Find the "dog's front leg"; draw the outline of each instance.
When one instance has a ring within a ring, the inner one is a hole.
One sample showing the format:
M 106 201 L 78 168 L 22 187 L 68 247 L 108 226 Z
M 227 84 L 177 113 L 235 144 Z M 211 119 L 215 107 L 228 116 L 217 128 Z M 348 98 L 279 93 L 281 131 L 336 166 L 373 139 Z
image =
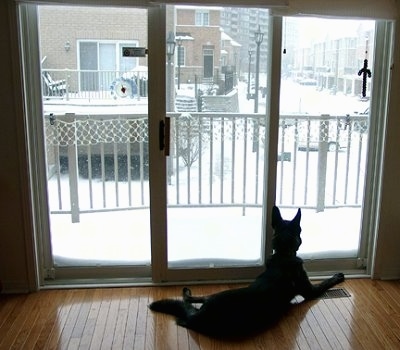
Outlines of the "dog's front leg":
M 203 303 L 206 301 L 207 297 L 203 296 L 197 296 L 196 298 L 194 295 L 193 297 L 190 289 L 186 287 L 184 287 L 182 291 L 182 295 L 185 302 L 190 303 Z
M 320 296 L 329 289 L 338 284 L 344 281 L 344 273 L 337 273 L 333 276 L 321 282 L 316 284 L 312 284 L 309 279 L 305 271 L 304 270 L 304 274 L 299 284 L 299 294 L 307 300 L 318 298 Z

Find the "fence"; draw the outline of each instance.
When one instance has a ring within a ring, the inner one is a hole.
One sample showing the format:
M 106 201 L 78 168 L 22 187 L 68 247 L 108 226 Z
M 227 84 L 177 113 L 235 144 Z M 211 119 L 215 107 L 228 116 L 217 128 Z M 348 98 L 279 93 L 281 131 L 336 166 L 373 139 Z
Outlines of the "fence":
M 128 210 L 148 207 L 148 143 L 146 115 L 81 115 L 70 114 L 59 116 L 45 116 L 48 167 L 52 191 L 49 195 L 51 212 L 71 214 L 73 222 L 79 222 L 79 214 L 93 211 Z M 231 113 L 172 113 L 171 155 L 167 160 L 168 188 L 168 206 L 208 206 L 241 207 L 244 215 L 247 207 L 261 206 L 263 201 L 264 165 L 266 148 L 265 117 L 260 115 Z M 321 211 L 328 207 L 361 206 L 363 194 L 367 143 L 368 115 L 342 116 L 309 116 L 287 115 L 280 118 L 278 154 L 276 203 L 281 206 L 299 206 L 311 208 Z

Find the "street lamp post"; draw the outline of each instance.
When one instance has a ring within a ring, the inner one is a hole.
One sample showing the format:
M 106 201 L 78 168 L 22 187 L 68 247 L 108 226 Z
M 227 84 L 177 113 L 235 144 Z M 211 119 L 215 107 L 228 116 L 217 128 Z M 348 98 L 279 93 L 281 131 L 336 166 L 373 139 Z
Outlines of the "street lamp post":
M 174 54 L 176 43 L 174 39 L 174 34 L 170 31 L 167 39 L 166 42 L 167 65 L 167 97 L 168 99 L 167 104 L 168 108 L 167 112 L 173 112 L 174 110 L 174 100 L 172 92 L 173 92 L 172 70 L 172 57 Z
M 180 85 L 181 69 L 181 55 L 182 39 L 181 37 L 177 37 L 176 40 L 176 42 L 178 46 L 177 55 L 178 73 L 178 90 L 180 89 Z
M 249 100 L 251 98 L 250 91 L 250 79 L 251 63 L 251 59 L 252 53 L 253 53 L 251 49 L 249 48 L 248 52 L 249 58 L 248 76 L 248 84 L 247 99 Z
M 258 106 L 259 86 L 259 78 L 260 50 L 260 46 L 263 40 L 263 36 L 264 34 L 260 31 L 260 27 L 259 25 L 257 32 L 255 32 L 255 41 L 257 46 L 256 57 L 256 67 L 255 86 L 255 90 L 254 109 L 254 113 L 258 113 Z

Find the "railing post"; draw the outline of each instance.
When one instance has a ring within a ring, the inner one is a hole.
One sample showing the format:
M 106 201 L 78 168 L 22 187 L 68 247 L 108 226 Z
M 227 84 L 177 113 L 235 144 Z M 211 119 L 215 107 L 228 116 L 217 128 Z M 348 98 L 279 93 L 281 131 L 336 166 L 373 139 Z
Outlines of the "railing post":
M 316 212 L 323 212 L 325 207 L 325 193 L 326 183 L 327 163 L 327 159 L 329 140 L 329 120 L 326 119 L 327 115 L 322 115 L 322 118 L 319 123 L 319 134 L 318 157 L 318 163 L 317 186 L 317 205 Z
M 72 223 L 77 223 L 80 221 L 79 202 L 78 183 L 79 179 L 78 176 L 78 167 L 77 144 L 77 126 L 74 113 L 66 113 L 66 120 L 72 123 L 75 122 L 73 127 L 71 128 L 69 138 L 72 142 L 68 144 L 68 161 L 69 179 L 70 197 L 71 215 L 71 219 Z
M 66 70 L 66 74 L 65 78 L 66 84 L 66 94 L 65 92 L 66 97 L 66 101 L 69 101 L 69 88 L 70 80 L 69 82 L 70 78 L 69 71 Z

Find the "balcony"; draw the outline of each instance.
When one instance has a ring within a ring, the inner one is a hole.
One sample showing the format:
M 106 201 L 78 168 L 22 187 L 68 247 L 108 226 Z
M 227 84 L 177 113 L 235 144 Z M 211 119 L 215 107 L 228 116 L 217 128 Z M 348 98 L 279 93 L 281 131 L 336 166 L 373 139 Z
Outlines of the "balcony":
M 149 206 L 147 114 L 91 115 L 85 114 L 45 115 L 45 124 L 49 178 L 48 183 L 50 208 L 53 224 L 65 227 L 74 223 L 85 222 L 82 218 L 84 214 L 100 214 L 98 222 L 108 215 L 120 216 L 128 214 L 131 219 L 135 217 L 143 219 L 145 211 Z M 205 224 L 201 216 L 201 210 L 213 210 L 240 211 L 243 221 L 231 222 L 233 230 L 254 225 L 254 209 L 262 208 L 263 196 L 265 135 L 265 118 L 258 115 L 238 113 L 170 113 L 172 127 L 171 154 L 167 159 L 167 173 L 168 207 L 177 209 L 194 208 L 200 212 L 198 224 Z M 355 249 L 358 243 L 361 207 L 363 194 L 367 145 L 368 115 L 331 116 L 291 115 L 282 115 L 280 119 L 278 152 L 276 204 L 282 208 L 302 207 L 302 209 L 338 216 L 334 221 L 339 223 L 345 209 L 347 225 L 352 228 L 352 236 L 343 237 L 341 241 Z M 78 235 L 62 234 L 54 238 L 53 246 L 65 248 L 70 241 L 72 251 L 76 251 Z M 328 240 L 322 241 L 315 238 L 304 244 L 305 254 L 333 244 Z M 150 247 L 143 234 L 137 234 L 142 246 L 140 260 L 150 256 Z M 104 238 L 104 250 L 110 254 L 110 248 L 113 244 L 105 233 L 95 236 Z M 94 229 L 83 225 L 79 239 L 93 234 Z M 249 245 L 258 250 L 260 243 L 255 237 L 253 244 L 249 235 Z M 324 219 L 319 223 L 315 219 L 309 227 L 323 226 Z M 245 259 L 245 251 L 238 241 L 238 249 Z M 182 250 L 177 249 L 175 259 L 179 261 Z M 217 223 L 210 221 L 207 225 L 216 227 Z M 117 260 L 123 259 L 120 248 Z M 329 235 L 337 240 L 339 234 Z M 192 221 L 192 228 L 197 227 L 196 222 Z M 334 212 L 326 209 L 340 209 Z

